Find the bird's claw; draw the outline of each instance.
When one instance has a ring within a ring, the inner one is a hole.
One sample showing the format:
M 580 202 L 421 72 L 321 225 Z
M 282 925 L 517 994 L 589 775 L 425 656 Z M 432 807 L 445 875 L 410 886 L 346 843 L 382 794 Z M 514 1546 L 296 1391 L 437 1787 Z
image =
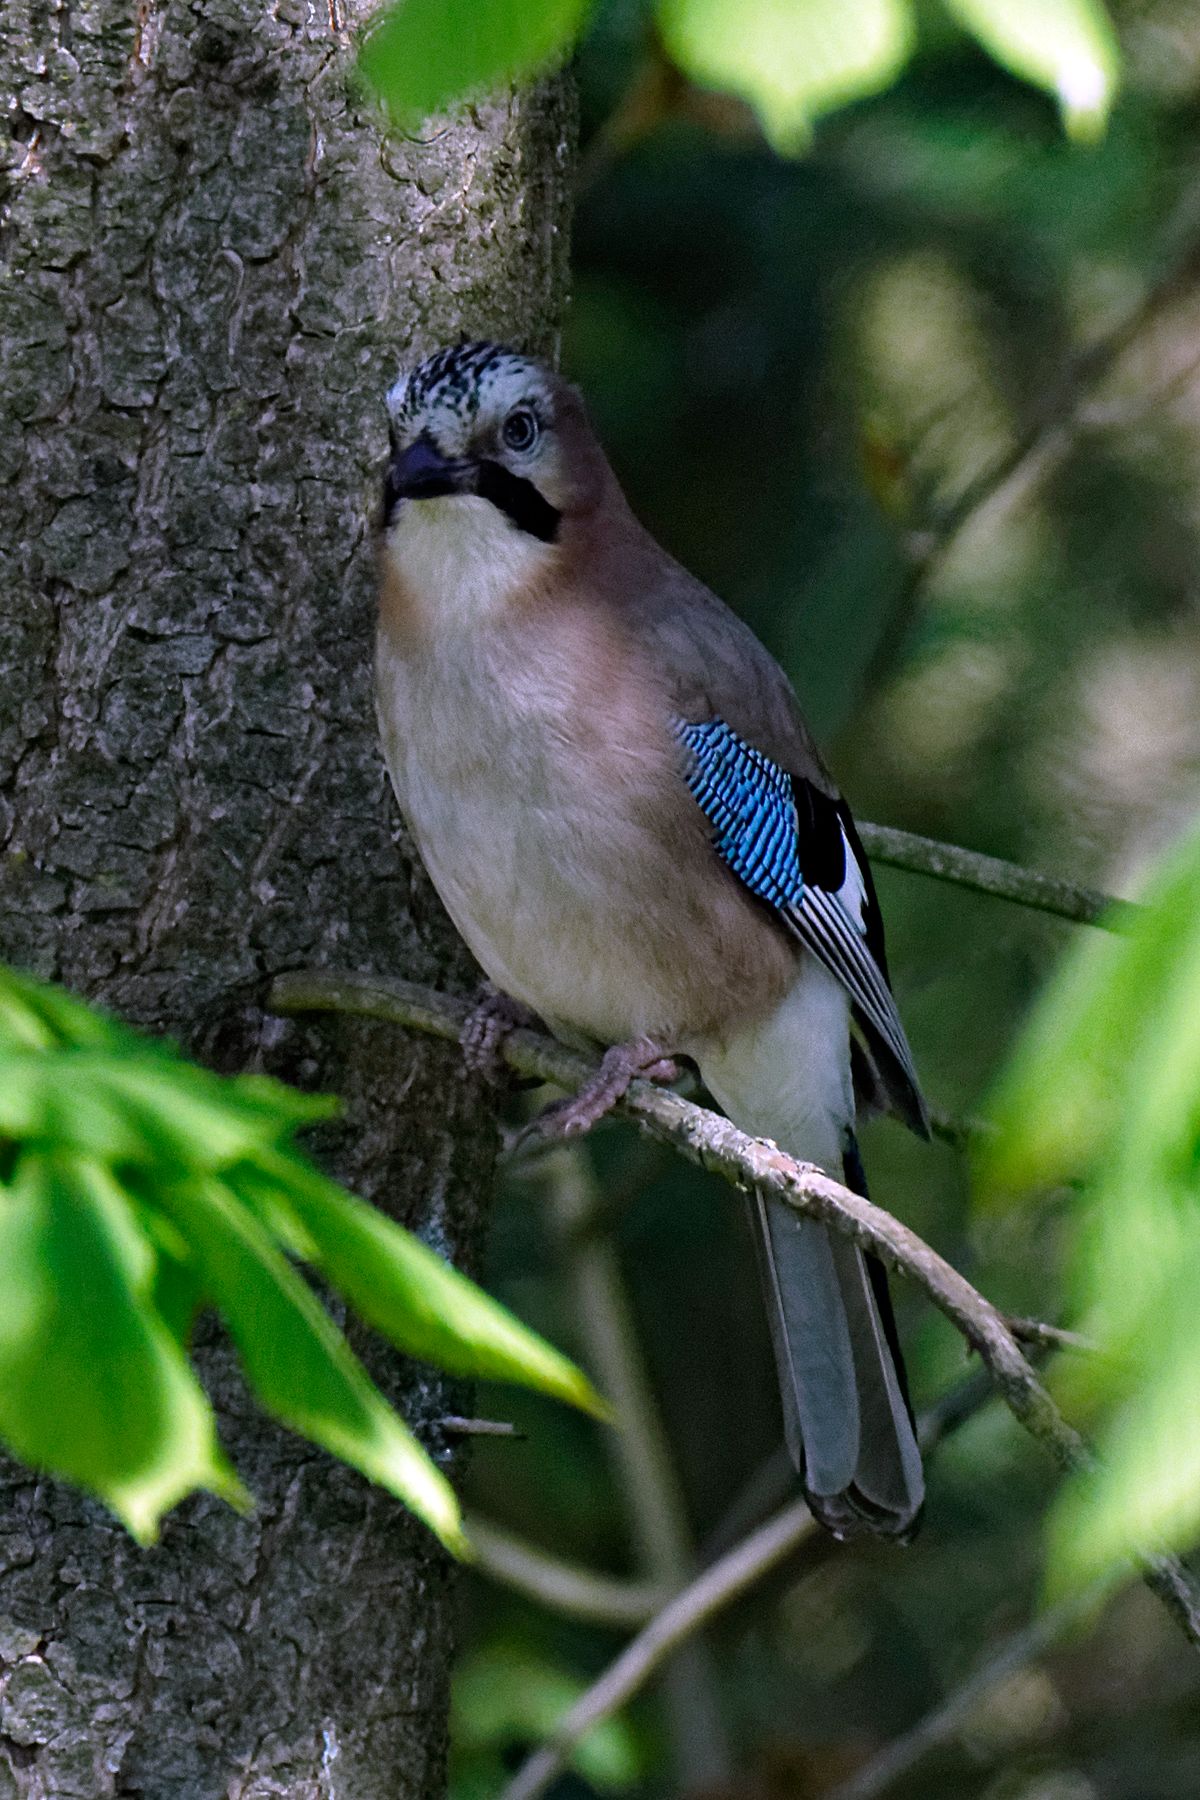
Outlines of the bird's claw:
M 460 1033 L 459 1042 L 466 1068 L 493 1086 L 499 1086 L 507 1073 L 502 1051 L 504 1040 L 515 1030 L 538 1024 L 537 1016 L 524 1004 L 505 994 L 489 982 L 484 982 L 477 1002 L 468 1016 Z
M 639 1078 L 666 1085 L 678 1080 L 680 1072 L 677 1064 L 662 1046 L 650 1040 L 642 1038 L 607 1050 L 595 1075 L 574 1095 L 546 1106 L 523 1130 L 516 1141 L 516 1148 L 534 1141 L 549 1142 L 574 1138 L 590 1132 L 624 1097 L 632 1081 Z

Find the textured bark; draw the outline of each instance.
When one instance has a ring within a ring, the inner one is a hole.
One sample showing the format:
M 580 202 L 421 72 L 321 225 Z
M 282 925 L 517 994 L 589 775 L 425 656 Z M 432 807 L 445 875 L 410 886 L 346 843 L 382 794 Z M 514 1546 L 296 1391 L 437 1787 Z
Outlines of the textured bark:
M 562 295 L 570 108 L 562 87 L 482 108 L 423 143 L 384 134 L 349 82 L 350 38 L 366 7 L 328 0 L 3 0 L 0 65 L 11 130 L 0 197 L 0 668 L 1 955 L 61 980 L 225 1067 L 263 1066 L 346 1095 L 350 1116 L 324 1147 L 337 1171 L 470 1266 L 494 1143 L 486 1104 L 447 1049 L 366 1028 L 287 1027 L 263 1014 L 266 978 L 287 966 L 327 961 L 445 983 L 471 977 L 396 825 L 374 743 L 368 680 L 372 578 L 369 533 L 386 433 L 381 398 L 400 357 L 467 330 L 547 348 Z M 227 1445 L 260 1503 L 248 1522 L 203 1499 L 178 1509 L 157 1548 L 139 1552 L 90 1501 L 0 1466 L 0 1800 L 233 1800 L 417 1800 L 442 1789 L 451 1571 L 428 1537 L 393 1501 L 259 1418 L 219 1341 L 203 1350 Z M 433 1442 L 447 1396 L 436 1379 L 374 1363 Z

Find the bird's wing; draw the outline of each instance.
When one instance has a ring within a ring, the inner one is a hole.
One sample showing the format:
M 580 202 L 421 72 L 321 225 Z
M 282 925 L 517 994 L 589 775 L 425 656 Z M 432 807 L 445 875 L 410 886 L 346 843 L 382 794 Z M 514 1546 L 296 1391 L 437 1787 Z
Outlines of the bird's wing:
M 655 671 L 679 742 L 687 784 L 707 818 L 715 849 L 739 880 L 837 977 L 851 997 L 854 1016 L 892 1105 L 917 1132 L 927 1135 L 928 1117 L 905 1034 L 890 989 L 882 923 L 869 866 L 848 808 L 820 757 L 783 670 L 743 621 L 633 524 L 631 534 L 606 572 L 605 599 L 637 642 L 646 666 Z
M 688 787 L 708 821 L 714 848 L 728 868 L 841 982 L 851 998 L 854 1016 L 873 1054 L 891 1099 L 908 1122 L 924 1133 L 929 1126 L 911 1052 L 888 982 L 880 919 L 869 868 L 845 802 L 805 775 L 792 773 L 718 716 L 693 721 L 680 716 L 674 721 Z

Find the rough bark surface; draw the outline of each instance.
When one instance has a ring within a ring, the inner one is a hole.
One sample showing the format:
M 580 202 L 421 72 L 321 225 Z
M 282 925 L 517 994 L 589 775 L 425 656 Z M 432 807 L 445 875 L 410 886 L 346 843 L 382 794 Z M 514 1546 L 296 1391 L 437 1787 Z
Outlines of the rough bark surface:
M 569 106 L 561 87 L 479 109 L 422 142 L 384 133 L 349 81 L 350 37 L 368 8 L 359 0 L 3 0 L 0 69 L 10 132 L 0 157 L 0 839 L 0 956 L 56 977 L 226 1068 L 259 1065 L 345 1094 L 350 1117 L 326 1148 L 337 1171 L 469 1266 L 494 1138 L 487 1105 L 447 1050 L 367 1029 L 286 1028 L 262 1012 L 266 978 L 289 965 L 328 961 L 440 982 L 471 979 L 464 959 L 398 831 L 374 743 L 368 677 L 373 600 L 369 530 L 386 436 L 381 396 L 401 357 L 466 330 L 548 347 L 562 294 Z M 227 1446 L 260 1502 L 250 1521 L 203 1500 L 178 1509 L 157 1548 L 140 1552 L 90 1501 L 0 1464 L 0 1800 L 424 1800 L 442 1790 L 451 1572 L 427 1536 L 387 1497 L 258 1418 L 221 1343 L 204 1352 Z M 435 1379 L 391 1369 L 390 1388 L 433 1438 L 447 1397 Z

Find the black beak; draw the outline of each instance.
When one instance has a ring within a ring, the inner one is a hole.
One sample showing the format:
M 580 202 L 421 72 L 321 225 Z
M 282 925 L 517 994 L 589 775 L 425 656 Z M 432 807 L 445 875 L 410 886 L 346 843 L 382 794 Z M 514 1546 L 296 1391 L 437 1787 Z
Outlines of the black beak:
M 393 451 L 385 480 L 384 501 L 385 521 L 390 521 L 399 502 L 404 499 L 424 499 L 474 491 L 476 472 L 473 464 L 446 459 L 427 434 L 423 433 L 403 451 Z

